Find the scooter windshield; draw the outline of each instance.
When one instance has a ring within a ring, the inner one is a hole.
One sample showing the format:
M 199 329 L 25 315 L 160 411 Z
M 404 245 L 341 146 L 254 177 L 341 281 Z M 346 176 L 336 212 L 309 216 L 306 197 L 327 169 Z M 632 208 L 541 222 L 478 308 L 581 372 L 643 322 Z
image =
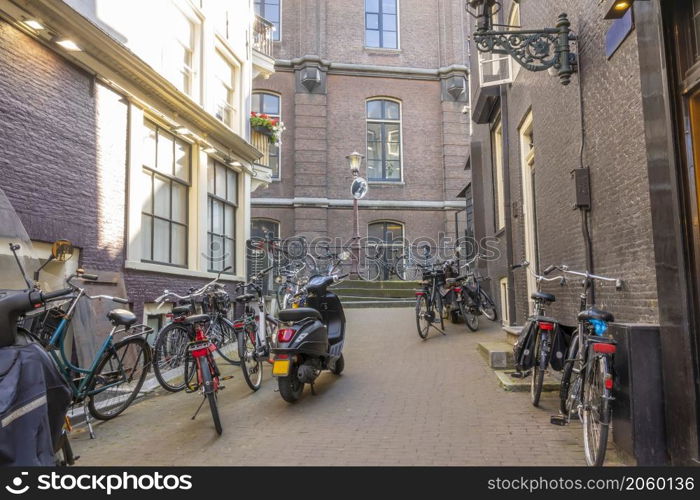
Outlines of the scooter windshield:
M 28 279 L 34 269 L 33 249 L 31 241 L 22 223 L 4 192 L 0 188 L 0 289 L 13 290 L 21 290 L 29 288 L 18 262 L 23 267 Z M 16 250 L 17 260 L 10 247 L 11 243 L 20 247 Z

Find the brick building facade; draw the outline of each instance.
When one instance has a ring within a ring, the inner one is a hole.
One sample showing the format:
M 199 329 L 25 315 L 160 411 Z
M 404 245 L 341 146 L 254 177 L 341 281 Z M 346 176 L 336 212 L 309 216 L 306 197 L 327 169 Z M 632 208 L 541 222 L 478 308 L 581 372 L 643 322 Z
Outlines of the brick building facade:
M 254 92 L 276 96 L 286 128 L 282 140 L 278 175 L 269 186 L 254 193 L 252 214 L 254 223 L 279 231 L 282 237 L 300 234 L 348 240 L 352 235 L 351 172 L 345 157 L 355 150 L 365 156 L 360 175 L 369 179 L 369 193 L 360 203 L 360 236 L 367 236 L 370 224 L 388 220 L 403 228 L 394 237 L 438 239 L 439 233 L 455 234 L 455 221 L 464 228 L 464 204 L 456 198 L 463 186 L 468 146 L 467 119 L 463 111 L 468 102 L 467 43 L 464 30 L 465 14 L 461 0 L 420 1 L 402 0 L 333 2 L 300 0 L 283 0 L 264 3 L 259 12 L 280 25 L 274 54 L 276 73 L 268 79 L 256 78 Z M 371 107 L 381 108 L 380 100 L 398 104 L 398 112 L 386 127 L 393 143 L 384 146 L 385 159 L 372 147 L 383 148 L 380 138 L 381 114 L 374 116 Z M 389 175 L 377 173 L 385 165 L 391 165 Z
M 554 26 L 560 13 L 567 12 L 577 39 L 572 45 L 578 60 L 578 70 L 567 87 L 546 72 L 531 72 L 513 65 L 511 77 L 504 84 L 480 86 L 477 75 L 472 80 L 474 131 L 470 158 L 477 238 L 492 237 L 501 257 L 481 264 L 484 274 L 489 275 L 505 327 L 522 325 L 531 310 L 529 295 L 537 286 L 524 270 L 511 270 L 512 265 L 528 259 L 535 270 L 561 264 L 624 280 L 624 289 L 618 292 L 612 285 L 595 287 L 596 306 L 614 312 L 617 325 L 613 329 L 624 354 L 618 355 L 620 384 L 613 435 L 620 448 L 642 463 L 692 463 L 698 459 L 698 339 L 695 319 L 697 288 L 694 251 L 699 241 L 693 235 L 696 192 L 686 169 L 693 170 L 693 158 L 686 155 L 699 147 L 679 117 L 688 112 L 685 92 L 695 87 L 687 79 L 692 64 L 681 61 L 674 50 L 689 50 L 693 32 L 681 19 L 692 18 L 691 2 L 676 2 L 678 12 L 656 0 L 636 2 L 623 20 L 603 19 L 612 2 L 592 0 L 508 0 L 497 15 L 497 23 L 531 29 Z M 570 282 L 568 287 L 544 283 L 541 289 L 557 296 L 547 313 L 569 324 L 575 323 L 581 289 Z M 573 169 L 584 169 L 590 176 L 591 210 L 575 209 L 576 193 Z M 472 69 L 480 65 L 476 48 L 472 51 Z M 640 395 L 641 385 L 646 384 L 656 392 Z M 645 428 L 648 436 L 642 437 L 634 429 Z M 590 250 L 584 234 L 590 228 Z M 672 38 L 672 33 L 680 33 L 681 42 Z M 643 406 L 647 416 L 635 415 Z M 638 397 L 636 410 L 631 402 Z
M 118 10 L 96 9 L 93 1 L 74 0 L 67 2 L 0 2 L 0 173 L 0 186 L 9 198 L 38 251 L 49 253 L 45 243 L 68 238 L 78 249 L 79 257 L 45 284 L 49 289 L 61 287 L 64 275 L 79 266 L 119 282 L 117 289 L 126 294 L 134 311 L 144 321 L 161 318 L 168 308 L 156 310 L 153 301 L 165 288 L 182 294 L 211 280 L 225 263 L 233 268 L 222 276 L 223 281 L 241 281 L 245 275 L 245 241 L 249 237 L 250 191 L 270 173 L 260 162 L 260 152 L 252 146 L 248 119 L 253 75 L 273 72 L 270 56 L 250 50 L 246 41 L 255 19 L 251 4 L 239 4 L 231 12 L 186 2 L 122 3 Z M 211 242 L 213 229 L 210 203 L 220 203 L 231 216 L 223 231 L 231 243 L 219 257 Z M 148 53 L 139 39 L 139 18 L 152 25 L 144 9 L 157 8 L 160 20 L 172 26 L 159 32 L 163 46 L 146 38 Z M 221 103 L 212 70 L 216 56 L 232 61 L 229 85 L 234 89 Z M 192 73 L 173 73 L 170 43 L 181 35 L 172 25 L 191 33 L 181 38 L 192 46 L 177 46 L 191 61 Z M 6 247 L 0 250 L 4 282 L 14 274 Z M 222 171 L 227 189 L 213 191 L 214 171 Z M 67 37 L 76 46 L 68 50 L 54 42 Z M 208 78 L 201 77 L 204 60 L 209 62 Z M 220 14 L 231 19 L 222 33 Z M 161 223 L 170 224 L 167 231 L 155 233 Z

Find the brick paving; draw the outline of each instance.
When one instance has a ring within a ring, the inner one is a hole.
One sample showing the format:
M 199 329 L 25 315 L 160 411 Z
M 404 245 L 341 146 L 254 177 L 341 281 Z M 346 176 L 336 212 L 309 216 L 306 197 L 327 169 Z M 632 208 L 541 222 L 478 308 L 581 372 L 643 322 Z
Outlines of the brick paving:
M 85 431 L 73 433 L 76 453 L 82 456 L 78 465 L 495 465 L 584 465 L 581 429 L 578 424 L 563 428 L 548 423 L 557 406 L 554 393 L 544 394 L 541 409 L 531 407 L 528 393 L 508 393 L 499 388 L 495 375 L 476 351 L 477 342 L 502 338 L 502 331 L 495 325 L 483 320 L 481 332 L 469 333 L 463 325 L 447 325 L 448 336 L 432 334 L 425 342 L 417 336 L 412 308 L 393 309 L 357 309 L 348 311 L 348 328 L 345 372 L 339 377 L 324 372 L 316 384 L 317 397 L 307 389 L 301 401 L 290 406 L 275 392 L 276 381 L 267 376 L 259 392 L 250 392 L 235 367 L 227 367 L 224 371 L 235 375 L 218 398 L 225 433 L 217 437 L 206 405 L 194 421 L 190 419 L 201 399 L 196 394 L 158 394 L 130 408 L 116 420 L 96 425 L 97 439 L 91 441 Z

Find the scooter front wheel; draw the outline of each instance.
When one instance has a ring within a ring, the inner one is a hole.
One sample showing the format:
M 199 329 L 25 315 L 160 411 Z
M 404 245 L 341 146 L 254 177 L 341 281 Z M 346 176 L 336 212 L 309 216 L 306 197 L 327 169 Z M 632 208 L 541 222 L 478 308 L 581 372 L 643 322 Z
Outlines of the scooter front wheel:
M 284 377 L 278 377 L 278 385 L 280 394 L 285 401 L 289 403 L 294 403 L 300 399 L 304 389 L 304 384 L 299 379 L 297 375 L 297 368 L 295 365 L 290 371 L 289 375 Z

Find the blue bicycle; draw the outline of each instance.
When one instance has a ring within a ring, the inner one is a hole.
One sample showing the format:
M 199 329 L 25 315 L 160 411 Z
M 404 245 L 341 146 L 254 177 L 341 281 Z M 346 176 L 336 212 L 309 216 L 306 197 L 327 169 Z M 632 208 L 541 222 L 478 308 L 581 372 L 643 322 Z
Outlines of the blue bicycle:
M 130 311 L 123 309 L 113 309 L 106 315 L 113 327 L 97 351 L 88 369 L 80 367 L 72 363 L 65 347 L 65 341 L 68 328 L 79 301 L 84 298 L 92 300 L 101 299 L 127 304 L 126 299 L 104 295 L 91 296 L 73 282 L 76 278 L 85 281 L 97 281 L 99 277 L 79 270 L 67 280 L 68 287 L 73 291 L 72 295 L 61 297 L 70 299 L 61 306 L 48 309 L 44 316 L 44 321 L 39 330 L 33 329 L 32 334 L 48 351 L 69 383 L 73 396 L 73 404 L 83 403 L 84 412 L 91 438 L 95 437 L 90 416 L 100 420 L 109 420 L 119 415 L 134 401 L 144 382 L 151 364 L 151 349 L 144 337 L 151 329 L 143 325 L 134 326 L 137 317 Z M 127 335 L 115 342 L 114 337 L 120 334 Z

